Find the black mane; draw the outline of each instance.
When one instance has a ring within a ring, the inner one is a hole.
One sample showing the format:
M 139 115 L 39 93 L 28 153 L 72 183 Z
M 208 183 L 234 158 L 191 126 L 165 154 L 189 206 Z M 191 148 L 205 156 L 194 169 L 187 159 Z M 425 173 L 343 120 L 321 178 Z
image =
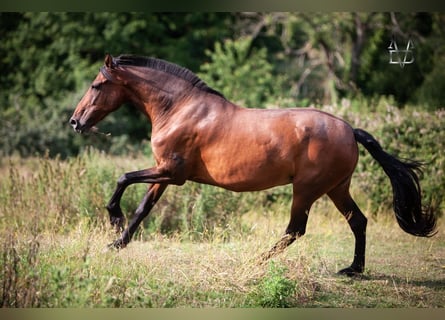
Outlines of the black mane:
M 117 66 L 121 65 L 145 67 L 165 72 L 178 77 L 182 79 L 191 83 L 195 87 L 206 92 L 217 95 L 225 99 L 223 94 L 211 88 L 202 80 L 198 76 L 188 69 L 167 61 L 155 58 L 133 55 L 120 55 L 120 56 L 113 58 L 113 63 Z

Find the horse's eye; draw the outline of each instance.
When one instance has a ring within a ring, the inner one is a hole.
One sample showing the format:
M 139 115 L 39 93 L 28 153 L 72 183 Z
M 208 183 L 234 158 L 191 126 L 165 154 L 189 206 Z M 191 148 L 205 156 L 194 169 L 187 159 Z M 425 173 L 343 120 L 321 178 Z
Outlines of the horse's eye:
M 96 90 L 100 88 L 101 83 L 93 83 L 91 86 L 91 88 Z

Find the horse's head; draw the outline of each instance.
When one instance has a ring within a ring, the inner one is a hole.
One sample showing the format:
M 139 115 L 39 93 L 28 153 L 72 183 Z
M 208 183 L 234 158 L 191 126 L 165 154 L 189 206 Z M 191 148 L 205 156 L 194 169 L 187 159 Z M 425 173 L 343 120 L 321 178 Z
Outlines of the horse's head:
M 113 59 L 110 55 L 107 55 L 105 59 L 105 63 L 87 91 L 77 106 L 69 122 L 75 131 L 81 133 L 88 132 L 101 120 L 111 112 L 117 109 L 124 101 L 125 92 L 124 90 L 124 86 L 111 76 L 111 73 L 115 67 Z

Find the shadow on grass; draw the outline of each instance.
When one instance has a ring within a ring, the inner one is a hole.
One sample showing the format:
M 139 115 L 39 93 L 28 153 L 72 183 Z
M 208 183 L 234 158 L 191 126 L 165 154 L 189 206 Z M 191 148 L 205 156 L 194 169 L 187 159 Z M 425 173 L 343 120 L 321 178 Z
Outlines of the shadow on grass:
M 445 277 L 441 279 L 412 279 L 389 274 L 375 273 L 366 273 L 364 274 L 356 275 L 352 277 L 347 277 L 342 275 L 338 275 L 339 279 L 341 277 L 345 279 L 351 279 L 351 281 L 376 281 L 388 283 L 392 283 L 398 286 L 411 286 L 424 287 L 429 288 L 436 291 L 445 291 Z

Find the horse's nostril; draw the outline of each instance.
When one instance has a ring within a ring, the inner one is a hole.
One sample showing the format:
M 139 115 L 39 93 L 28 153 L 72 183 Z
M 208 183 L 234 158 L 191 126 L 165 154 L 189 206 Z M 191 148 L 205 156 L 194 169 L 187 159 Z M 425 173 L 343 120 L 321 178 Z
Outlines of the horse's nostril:
M 77 125 L 77 120 L 73 118 L 71 118 L 70 121 L 70 123 L 72 127 L 76 127 Z

